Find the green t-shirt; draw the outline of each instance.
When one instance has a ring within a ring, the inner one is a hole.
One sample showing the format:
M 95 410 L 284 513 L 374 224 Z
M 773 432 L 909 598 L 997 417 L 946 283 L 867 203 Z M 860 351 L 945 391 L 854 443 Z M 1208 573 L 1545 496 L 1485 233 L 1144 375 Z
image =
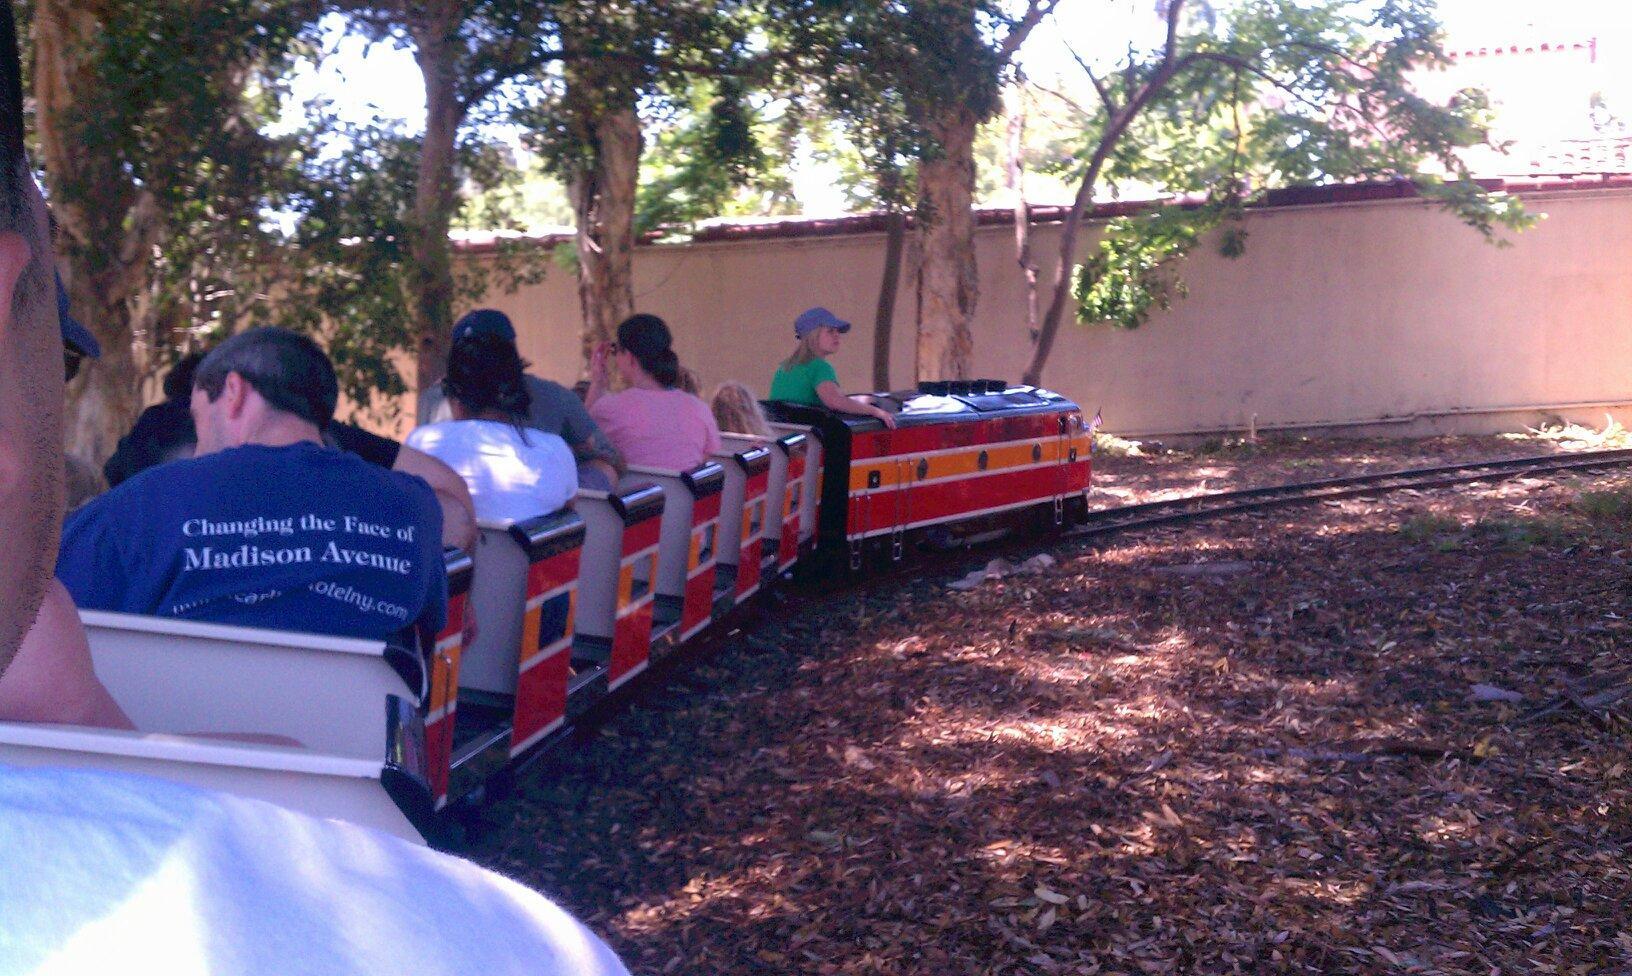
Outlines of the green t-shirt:
M 824 358 L 817 358 L 793 367 L 782 366 L 777 369 L 770 386 L 769 399 L 813 406 L 821 406 L 821 401 L 816 391 L 820 384 L 828 381 L 837 382 L 836 372 L 831 364 Z

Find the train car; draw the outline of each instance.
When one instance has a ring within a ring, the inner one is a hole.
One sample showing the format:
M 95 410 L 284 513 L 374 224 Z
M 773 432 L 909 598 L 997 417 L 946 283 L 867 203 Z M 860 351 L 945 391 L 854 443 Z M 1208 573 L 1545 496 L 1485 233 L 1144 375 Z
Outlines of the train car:
M 876 419 L 774 401 L 765 404 L 768 413 L 779 422 L 809 425 L 820 439 L 824 457 L 815 542 L 822 571 L 860 572 L 872 558 L 902 559 L 911 541 L 932 535 L 944 538 L 971 534 L 1026 514 L 1055 527 L 1073 521 L 1085 511 L 1091 471 L 1091 429 L 1076 404 L 1050 391 L 989 380 L 920 384 L 918 390 L 870 395 L 862 398 L 891 412 L 897 424 L 893 431 Z
M 770 438 L 727 434 L 721 454 L 688 471 L 637 469 L 613 492 L 581 491 L 570 509 L 518 523 L 483 524 L 475 553 L 447 553 L 450 605 L 442 631 L 418 635 L 416 646 L 85 612 L 96 669 L 141 730 L 137 733 L 0 723 L 0 761 L 128 769 L 272 800 L 293 807 L 443 844 L 456 834 L 446 829 L 530 763 L 568 741 L 573 728 L 657 662 L 715 629 L 761 590 L 808 566 L 816 578 L 864 571 L 872 562 L 902 559 L 916 540 L 966 536 L 1018 520 L 1057 527 L 1086 509 L 1091 433 L 1075 403 L 1044 390 L 976 380 L 869 397 L 895 415 L 897 426 L 812 408 L 768 403 L 775 430 Z

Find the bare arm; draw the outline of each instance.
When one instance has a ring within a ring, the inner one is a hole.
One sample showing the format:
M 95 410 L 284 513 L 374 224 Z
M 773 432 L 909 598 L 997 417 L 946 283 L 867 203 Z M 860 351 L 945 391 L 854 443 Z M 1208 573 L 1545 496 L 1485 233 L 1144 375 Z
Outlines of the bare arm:
M 93 668 L 87 637 L 70 595 L 60 582 L 51 580 L 44 601 L 11 666 L 0 677 L 0 721 L 42 722 L 132 730 L 133 724 L 98 679 Z
M 830 380 L 817 385 L 816 392 L 823 405 L 834 412 L 871 417 L 878 419 L 891 429 L 896 427 L 895 417 L 887 411 L 873 405 L 864 403 L 844 394 L 837 383 Z
M 398 454 L 393 470 L 420 477 L 429 484 L 437 498 L 443 513 L 443 544 L 473 552 L 478 533 L 472 497 L 464 480 L 445 463 L 427 454 L 404 445 Z

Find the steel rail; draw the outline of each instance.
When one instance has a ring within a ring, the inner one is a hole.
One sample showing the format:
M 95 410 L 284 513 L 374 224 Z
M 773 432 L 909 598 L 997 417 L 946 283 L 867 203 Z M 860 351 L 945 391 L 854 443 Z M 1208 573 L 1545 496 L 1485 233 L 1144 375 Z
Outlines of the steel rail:
M 1068 531 L 1067 536 L 1079 538 L 1256 510 L 1388 493 L 1399 490 L 1445 487 L 1484 481 L 1497 481 L 1527 475 L 1632 464 L 1632 448 L 1563 455 L 1547 455 L 1417 468 L 1202 494 L 1089 511 L 1079 526 Z

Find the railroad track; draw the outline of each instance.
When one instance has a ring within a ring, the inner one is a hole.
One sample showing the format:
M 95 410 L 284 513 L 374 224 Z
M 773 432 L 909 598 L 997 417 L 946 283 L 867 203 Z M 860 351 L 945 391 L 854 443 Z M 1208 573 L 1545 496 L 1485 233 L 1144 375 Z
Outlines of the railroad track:
M 1083 523 L 1065 534 L 1077 538 L 1106 535 L 1131 529 L 1187 522 L 1234 513 L 1388 493 L 1396 490 L 1436 488 L 1564 471 L 1632 465 L 1632 448 L 1563 455 L 1550 455 L 1410 469 L 1205 494 L 1106 508 L 1089 513 Z

